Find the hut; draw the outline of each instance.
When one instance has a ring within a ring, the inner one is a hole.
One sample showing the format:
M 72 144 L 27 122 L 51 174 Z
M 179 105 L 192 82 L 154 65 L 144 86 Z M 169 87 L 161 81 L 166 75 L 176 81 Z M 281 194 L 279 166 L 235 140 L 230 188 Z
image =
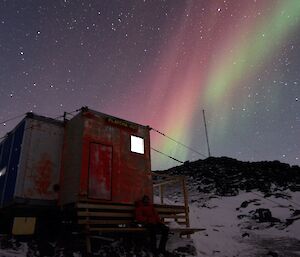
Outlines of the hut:
M 25 203 L 29 206 L 34 205 L 67 205 L 83 199 L 89 199 L 113 203 L 132 203 L 145 194 L 152 196 L 152 183 L 150 159 L 150 142 L 149 127 L 141 125 L 85 108 L 81 109 L 76 116 L 69 120 L 61 121 L 30 113 L 10 132 L 0 144 L 0 206 L 4 207 L 13 204 Z
M 145 228 L 130 227 L 134 218 L 134 202 L 147 194 L 153 202 L 153 188 L 159 188 L 161 204 L 155 206 L 161 218 L 168 222 L 174 221 L 187 228 L 175 228 L 182 234 L 189 234 L 200 230 L 190 228 L 189 223 L 187 191 L 183 177 L 175 177 L 165 176 L 166 181 L 152 182 L 152 176 L 156 175 L 151 172 L 150 155 L 150 127 L 141 125 L 82 107 L 74 117 L 69 120 L 60 121 L 30 113 L 10 132 L 0 144 L 0 228 L 6 226 L 10 230 L 12 225 L 14 234 L 32 234 L 37 231 L 43 232 L 45 227 L 50 228 L 58 229 L 64 220 L 64 224 L 69 223 L 82 226 L 87 237 L 87 252 L 91 251 L 90 237 L 92 233 L 121 232 L 136 232 L 145 231 Z M 176 182 L 183 186 L 184 205 L 165 205 L 163 199 L 164 187 L 168 184 Z
M 77 202 L 86 199 L 111 203 L 132 203 L 141 197 L 142 195 L 147 194 L 152 197 L 152 182 L 150 160 L 150 142 L 149 127 L 141 125 L 85 108 L 82 108 L 78 114 L 66 123 L 65 129 L 62 160 L 60 184 L 60 194 L 59 201 L 60 205 L 65 205 Z

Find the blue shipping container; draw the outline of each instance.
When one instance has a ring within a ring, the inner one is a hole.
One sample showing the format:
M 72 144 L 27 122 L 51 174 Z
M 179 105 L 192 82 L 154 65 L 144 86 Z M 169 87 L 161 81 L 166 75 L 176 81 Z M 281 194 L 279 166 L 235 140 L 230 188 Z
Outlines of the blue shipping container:
M 46 205 L 57 201 L 58 194 L 55 190 L 55 185 L 59 184 L 60 167 L 64 128 L 62 122 L 30 113 L 18 124 L 14 130 L 10 132 L 4 140 L 0 144 L 0 203 L 1 207 L 20 202 L 32 203 L 36 205 Z

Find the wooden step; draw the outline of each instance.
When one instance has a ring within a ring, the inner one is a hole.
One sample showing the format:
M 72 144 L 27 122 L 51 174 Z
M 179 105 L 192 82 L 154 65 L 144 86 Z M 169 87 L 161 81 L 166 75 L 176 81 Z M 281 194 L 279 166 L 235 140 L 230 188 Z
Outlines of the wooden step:
M 112 217 L 112 218 L 116 217 L 133 218 L 134 216 L 134 214 L 129 212 L 100 212 L 94 211 L 96 212 L 84 211 L 80 211 L 76 213 L 78 214 L 77 215 L 81 217 Z
M 114 233 L 119 233 L 142 232 L 146 232 L 147 230 L 146 228 L 140 227 L 125 227 L 107 228 L 100 227 L 98 228 L 93 228 L 95 227 L 91 228 L 90 227 L 89 231 L 93 232 Z M 201 228 L 170 228 L 170 232 L 173 233 L 179 233 L 183 235 L 193 234 L 193 233 L 206 230 L 207 229 Z

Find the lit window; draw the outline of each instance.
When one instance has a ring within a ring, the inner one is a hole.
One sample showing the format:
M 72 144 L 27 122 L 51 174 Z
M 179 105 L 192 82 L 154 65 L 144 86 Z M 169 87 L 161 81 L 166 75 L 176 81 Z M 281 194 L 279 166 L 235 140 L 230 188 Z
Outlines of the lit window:
M 6 171 L 6 167 L 5 167 L 1 169 L 0 172 L 0 177 L 4 175 L 5 175 Z
M 144 154 L 144 139 L 139 137 L 133 136 L 131 136 L 131 151 L 137 153 Z

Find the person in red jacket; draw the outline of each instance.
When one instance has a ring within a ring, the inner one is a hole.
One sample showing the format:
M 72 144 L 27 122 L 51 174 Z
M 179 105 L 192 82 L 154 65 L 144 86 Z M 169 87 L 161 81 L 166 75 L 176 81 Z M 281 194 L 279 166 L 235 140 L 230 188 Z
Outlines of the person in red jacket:
M 142 199 L 141 201 L 136 202 L 135 213 L 135 218 L 137 223 L 143 225 L 148 231 L 150 236 L 151 248 L 154 254 L 162 253 L 163 254 L 167 254 L 166 248 L 166 244 L 168 239 L 169 229 L 161 220 L 158 215 L 156 209 L 155 211 L 154 205 L 150 202 L 150 198 L 149 197 L 145 195 Z M 161 234 L 161 238 L 158 249 L 157 250 L 156 241 L 156 236 L 157 234 Z

